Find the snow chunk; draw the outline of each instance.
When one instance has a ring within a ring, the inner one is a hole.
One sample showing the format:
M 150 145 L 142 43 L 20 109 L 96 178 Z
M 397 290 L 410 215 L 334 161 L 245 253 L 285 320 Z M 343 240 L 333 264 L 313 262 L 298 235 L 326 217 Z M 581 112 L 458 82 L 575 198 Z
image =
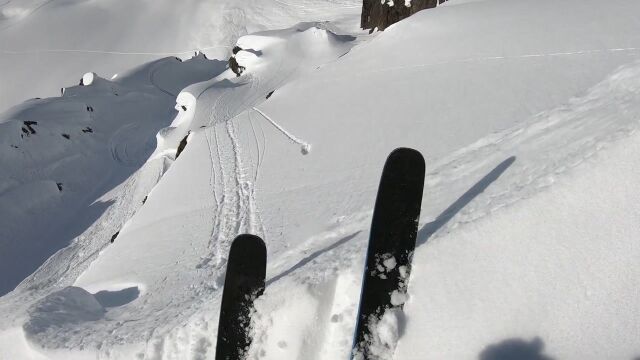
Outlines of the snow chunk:
M 311 144 L 305 143 L 303 144 L 301 144 L 301 153 L 304 155 L 308 155 L 311 150 Z
M 91 72 L 84 74 L 82 78 L 82 85 L 87 86 L 88 86 L 92 85 L 97 75 L 95 73 Z
M 406 279 L 408 275 L 408 270 L 407 266 L 403 265 L 404 266 L 400 266 L 398 270 L 399 270 L 400 276 L 402 279 Z
M 380 360 L 392 360 L 400 335 L 400 320 L 403 312 L 400 309 L 395 308 L 386 310 L 384 314 L 380 318 L 372 317 L 368 324 L 371 334 L 366 345 L 368 352 L 368 356 L 366 358 Z M 360 352 L 356 352 L 353 359 L 361 360 L 365 359 L 365 355 Z
M 400 306 L 404 304 L 408 299 L 408 294 L 404 292 L 401 292 L 397 290 L 394 290 L 391 294 L 391 304 L 395 306 Z
M 395 258 L 396 257 L 391 256 L 391 257 L 384 260 L 383 263 L 384 267 L 385 267 L 387 272 L 391 271 L 392 270 L 396 268 L 397 262 Z
M 387 311 L 386 311 L 378 323 L 376 327 L 377 342 L 373 343 L 371 349 L 373 354 L 381 358 L 386 358 L 391 359 L 399 338 L 399 324 L 400 310 L 396 309 L 392 309 Z

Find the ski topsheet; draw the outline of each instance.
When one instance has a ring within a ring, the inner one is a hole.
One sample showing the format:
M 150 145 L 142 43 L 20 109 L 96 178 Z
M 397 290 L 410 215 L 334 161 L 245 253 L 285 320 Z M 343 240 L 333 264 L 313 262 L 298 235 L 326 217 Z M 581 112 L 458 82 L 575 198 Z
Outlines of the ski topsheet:
M 380 183 L 374 210 L 361 293 L 360 304 L 352 354 L 352 359 L 362 360 L 367 359 L 391 359 L 398 338 L 392 334 L 397 331 L 400 312 L 407 297 L 407 289 L 411 266 L 412 257 L 415 246 L 424 183 L 425 169 L 424 159 L 418 151 L 400 147 L 390 154 L 385 164 Z
M 252 341 L 249 333 L 254 300 L 264 292 L 267 256 L 265 244 L 260 237 L 252 235 L 240 235 L 234 241 L 231 247 L 228 261 L 220 312 L 216 352 L 216 360 L 241 360 Z

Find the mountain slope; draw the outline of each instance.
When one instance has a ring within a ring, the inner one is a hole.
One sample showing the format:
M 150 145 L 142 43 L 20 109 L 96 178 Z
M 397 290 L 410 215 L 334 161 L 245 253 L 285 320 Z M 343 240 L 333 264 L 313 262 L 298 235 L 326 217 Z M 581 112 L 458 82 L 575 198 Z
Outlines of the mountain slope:
M 357 14 L 361 5 L 355 0 L 304 0 L 291 4 L 276 0 L 261 1 L 251 0 L 189 0 L 177 2 L 172 0 L 144 1 L 105 0 L 99 1 L 71 0 L 10 0 L 0 4 L 0 64 L 3 70 L 0 79 L 4 85 L 0 90 L 0 112 L 29 98 L 56 96 L 61 88 L 75 84 L 83 73 L 93 71 L 107 77 L 165 56 L 188 58 L 196 51 L 202 51 L 212 58 L 224 59 L 230 54 L 233 44 L 239 37 L 256 31 L 287 27 L 301 21 L 337 20 L 347 15 Z
M 302 23 L 286 29 L 259 32 L 238 39 L 237 61 L 247 69 L 238 77 L 227 68 L 178 84 L 164 78 L 176 70 L 149 78 L 149 84 L 120 79 L 139 93 L 143 87 L 165 102 L 177 93 L 177 113 L 158 130 L 156 148 L 140 152 L 117 146 L 116 158 L 137 160 L 127 179 L 96 198 L 109 205 L 86 230 L 0 301 L 1 312 L 9 314 L 0 324 L 0 346 L 6 353 L 35 358 L 212 358 L 222 283 L 230 241 L 239 233 L 252 232 L 265 238 L 269 254 L 266 292 L 257 302 L 250 359 L 346 359 L 350 348 L 371 211 L 384 158 L 394 147 L 407 146 L 420 150 L 427 159 L 427 175 L 418 243 L 405 315 L 384 339 L 399 359 L 496 359 L 502 350 L 565 359 L 629 359 L 638 355 L 637 269 L 632 265 L 640 252 L 635 240 L 638 234 L 637 140 L 640 110 L 640 40 L 636 18 L 640 5 L 633 1 L 563 1 L 487 0 L 457 1 L 414 16 L 370 37 L 350 25 L 353 21 Z M 113 244 L 105 244 L 104 235 L 118 232 Z

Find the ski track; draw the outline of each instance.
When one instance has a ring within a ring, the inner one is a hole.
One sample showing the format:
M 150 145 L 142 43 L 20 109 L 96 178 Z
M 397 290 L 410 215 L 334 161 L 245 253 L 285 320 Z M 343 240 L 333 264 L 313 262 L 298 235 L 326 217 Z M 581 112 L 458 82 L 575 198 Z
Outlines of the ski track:
M 301 146 L 306 149 L 310 149 L 311 145 L 303 140 L 300 139 L 295 136 L 278 124 L 262 111 L 255 107 L 251 108 L 261 115 L 270 123 L 280 132 L 289 139 L 293 142 Z
M 247 180 L 242 159 L 243 155 L 233 122 L 229 121 L 210 128 L 214 136 L 211 140 L 206 132 L 210 130 L 205 130 L 205 138 L 210 149 L 211 167 L 210 182 L 216 205 L 216 210 L 214 222 L 209 241 L 209 256 L 203 258 L 199 267 L 212 266 L 217 274 L 217 278 L 221 281 L 229 248 L 236 235 L 245 232 L 253 232 L 263 226 L 256 216 L 257 210 L 254 197 L 255 191 L 252 182 Z M 215 145 L 210 144 L 213 140 Z M 217 163 L 213 159 L 217 159 Z
M 156 88 L 160 91 L 167 95 L 168 95 L 173 98 L 177 98 L 177 94 L 174 94 L 164 89 L 155 82 L 155 75 L 158 70 L 162 67 L 167 65 L 166 60 L 155 65 L 149 72 L 149 82 Z
M 490 169 L 514 156 L 516 160 L 496 182 L 501 184 L 489 186 L 434 233 L 430 233 L 429 225 L 434 219 L 431 215 L 422 213 L 417 252 L 428 241 L 436 241 L 457 228 L 479 221 L 497 211 L 503 211 L 515 203 L 532 197 L 550 187 L 562 176 L 566 176 L 576 168 L 598 155 L 598 153 L 627 139 L 639 130 L 640 120 L 636 116 L 640 110 L 630 111 L 634 101 L 640 94 L 640 67 L 623 69 L 590 90 L 586 96 L 574 99 L 566 105 L 537 115 L 517 126 L 484 138 L 452 154 L 428 164 L 425 187 L 429 190 L 424 193 L 427 198 L 447 198 L 446 194 L 462 195 L 467 189 L 463 184 L 472 184 L 487 174 Z M 331 273 L 339 279 L 359 271 L 358 253 L 365 244 L 353 241 L 341 242 L 348 230 L 366 231 L 370 212 L 365 211 L 353 214 L 353 218 L 323 235 L 309 241 L 301 248 L 291 249 L 272 265 L 275 269 L 287 269 L 280 273 L 287 273 L 289 288 L 293 282 L 310 288 L 311 293 L 320 294 L 329 289 L 327 279 Z M 274 321 L 268 314 L 288 306 L 285 299 L 280 299 L 283 289 L 277 289 L 280 275 L 270 278 L 263 302 L 280 303 L 279 307 L 260 310 L 256 347 L 251 352 L 258 354 L 265 343 L 274 342 L 267 334 Z M 321 301 L 333 308 L 330 313 L 343 315 L 345 323 L 354 323 L 356 308 L 355 300 L 343 302 L 337 294 Z M 324 323 L 316 321 L 315 326 L 326 339 L 318 342 L 334 343 L 336 335 L 346 336 L 353 327 L 347 326 L 336 332 L 326 333 L 326 316 Z M 291 266 L 296 260 L 322 248 L 331 242 L 341 245 L 317 256 L 323 260 L 304 262 L 298 266 Z M 310 342 L 301 346 L 307 352 L 317 348 Z M 548 144 L 545 151 L 539 152 L 541 142 Z M 622 113 L 615 109 L 626 109 Z M 444 204 L 441 211 L 449 204 Z
M 498 56 L 476 57 L 438 62 L 420 64 L 406 65 L 382 68 L 376 70 L 356 73 L 355 72 L 348 77 L 359 76 L 367 76 L 372 74 L 381 73 L 392 71 L 409 70 L 454 64 L 502 60 L 512 60 L 534 58 L 557 57 L 574 56 L 599 54 L 614 53 L 631 53 L 640 52 L 640 48 L 631 47 L 629 48 L 614 48 L 602 49 L 584 50 L 569 52 L 543 53 L 526 54 L 511 56 Z M 325 80 L 327 81 L 334 81 L 337 79 L 347 79 L 343 77 L 341 78 L 333 78 Z

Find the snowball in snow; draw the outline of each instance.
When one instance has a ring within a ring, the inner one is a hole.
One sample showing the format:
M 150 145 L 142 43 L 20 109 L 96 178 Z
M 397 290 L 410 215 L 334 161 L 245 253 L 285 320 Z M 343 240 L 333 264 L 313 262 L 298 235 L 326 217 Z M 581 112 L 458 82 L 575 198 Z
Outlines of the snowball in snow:
M 391 304 L 395 306 L 399 306 L 405 304 L 408 299 L 408 294 L 406 293 L 401 292 L 397 290 L 394 290 L 391 294 Z
M 310 151 L 311 149 L 311 145 L 306 143 L 301 145 L 301 152 L 303 155 L 307 155 Z
M 383 264 L 388 272 L 392 270 L 396 267 L 397 263 L 396 259 L 393 256 L 383 261 Z
M 92 84 L 94 80 L 97 75 L 95 73 L 91 72 L 84 74 L 84 76 L 82 78 L 82 83 L 84 86 L 88 86 Z

